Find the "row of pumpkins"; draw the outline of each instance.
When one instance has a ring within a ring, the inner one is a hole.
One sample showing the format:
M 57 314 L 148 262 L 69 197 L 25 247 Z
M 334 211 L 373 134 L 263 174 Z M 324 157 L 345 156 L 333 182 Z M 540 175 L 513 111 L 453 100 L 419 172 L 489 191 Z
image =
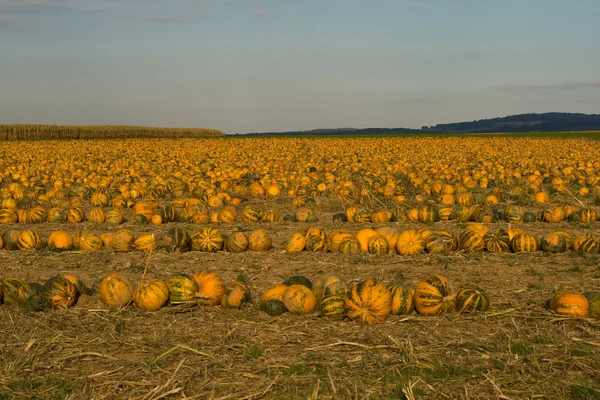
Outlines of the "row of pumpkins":
M 285 251 L 289 253 L 297 253 L 305 251 L 316 252 L 338 252 L 348 254 L 357 254 L 361 253 L 380 254 L 396 253 L 400 255 L 414 255 L 426 252 L 432 254 L 446 254 L 457 251 L 474 252 L 485 251 L 493 253 L 513 252 L 518 253 L 542 251 L 552 253 L 561 253 L 568 249 L 595 254 L 600 253 L 600 243 L 595 235 L 588 233 L 573 237 L 566 231 L 555 231 L 538 238 L 532 234 L 511 226 L 504 228 L 491 229 L 483 224 L 475 223 L 470 225 L 458 236 L 448 230 L 432 231 L 426 228 L 405 230 L 400 232 L 389 226 L 362 229 L 355 233 L 341 229 L 333 230 L 327 234 L 319 228 L 310 228 L 306 231 L 297 231 L 285 242 Z
M 29 229 L 21 230 L 10 230 L 0 234 L 0 249 L 32 251 L 44 248 L 58 252 L 76 250 L 92 251 L 106 248 L 119 252 L 142 251 L 149 252 L 162 248 L 169 252 L 178 251 L 199 251 L 212 253 L 223 250 L 230 252 L 257 251 L 268 251 L 273 247 L 271 237 L 262 229 L 252 230 L 247 236 L 244 232 L 238 231 L 226 235 L 219 230 L 211 227 L 206 227 L 200 230 L 191 232 L 176 227 L 163 234 L 146 233 L 136 236 L 129 229 L 123 229 L 113 232 L 106 232 L 96 235 L 87 231 L 79 231 L 74 236 L 64 231 L 55 231 L 50 234 L 46 243 L 36 231 Z
M 461 313 L 484 312 L 488 310 L 490 303 L 489 297 L 483 289 L 469 286 L 455 292 L 445 277 L 438 274 L 428 276 L 419 281 L 414 289 L 393 284 L 389 285 L 370 279 L 348 285 L 344 279 L 334 274 L 326 274 L 313 281 L 304 276 L 292 276 L 282 283 L 268 288 L 260 297 L 258 308 L 273 317 L 288 312 L 295 314 L 310 314 L 318 310 L 323 317 L 338 319 L 347 317 L 369 324 L 385 321 L 390 315 L 408 315 L 415 311 L 423 315 L 439 315 L 454 311 Z M 241 280 L 235 280 L 226 285 L 218 275 L 203 269 L 192 276 L 181 273 L 172 274 L 167 280 L 143 279 L 136 287 L 122 274 L 114 273 L 102 279 L 97 291 L 102 302 L 111 307 L 122 308 L 133 302 L 139 309 L 146 311 L 156 311 L 167 305 L 192 304 L 238 308 L 252 301 L 249 286 Z M 15 278 L 5 278 L 0 286 L 0 300 L 5 304 L 17 304 L 28 310 L 39 311 L 51 308 L 71 308 L 82 294 L 93 294 L 79 278 L 71 274 L 53 276 L 43 284 L 32 282 L 27 283 Z M 561 315 L 600 318 L 600 293 L 588 293 L 584 295 L 577 292 L 559 291 L 548 303 L 548 308 Z
M 344 213 L 338 213 L 333 216 L 333 222 L 383 223 L 390 222 L 412 222 L 433 223 L 441 221 L 475 222 L 484 223 L 490 223 L 504 221 L 514 224 L 529 223 L 540 221 L 552 223 L 567 221 L 577 223 L 591 223 L 597 221 L 597 211 L 592 207 L 556 206 L 548 208 L 538 213 L 530 211 L 519 205 L 510 205 L 502 209 L 496 206 L 467 205 L 439 206 L 428 204 L 420 207 L 411 207 L 399 206 L 392 210 L 381 208 L 372 211 L 361 207 L 353 206 L 346 208 Z M 300 217 L 296 214 L 295 219 L 301 222 L 308 222 Z M 493 197 L 496 202 L 490 204 L 497 204 L 497 198 Z
M 331 231 L 327 234 L 319 228 L 313 226 L 306 231 L 295 232 L 284 244 L 286 253 L 312 252 L 338 252 L 346 254 L 357 254 L 361 253 L 380 254 L 396 253 L 403 256 L 421 254 L 425 252 L 432 254 L 446 254 L 457 251 L 473 252 L 484 251 L 494 253 L 511 252 L 518 253 L 543 251 L 551 253 L 561 253 L 569 249 L 594 254 L 600 253 L 600 243 L 595 235 L 588 233 L 573 237 L 566 231 L 555 231 L 545 235 L 539 240 L 532 234 L 515 227 L 491 229 L 483 224 L 475 223 L 470 225 L 458 236 L 448 230 L 434 231 L 427 229 L 397 231 L 391 227 L 366 228 L 354 233 L 341 229 Z M 169 252 L 199 251 L 214 253 L 220 251 L 236 253 L 247 251 L 267 251 L 273 248 L 273 241 L 269 234 L 260 228 L 247 233 L 236 231 L 226 234 L 215 228 L 207 227 L 190 233 L 176 226 L 164 234 L 146 233 L 136 236 L 128 229 L 96 235 L 87 231 L 79 231 L 74 236 L 64 231 L 53 231 L 45 243 L 35 230 L 9 230 L 0 235 L 0 249 L 31 251 L 45 247 L 52 251 L 93 250 L 111 249 L 118 252 L 141 251 L 149 252 L 162 248 Z
M 81 205 L 70 205 L 65 208 L 55 207 L 48 209 L 39 205 L 28 209 L 0 208 L 0 224 L 16 224 L 65 223 L 74 224 L 86 222 L 101 224 L 105 223 L 117 225 L 127 222 L 126 217 L 127 213 L 124 208 L 116 207 L 106 211 L 101 207 L 92 207 L 86 213 Z M 194 201 L 195 199 L 184 199 L 176 205 L 174 201 L 170 205 L 160 206 L 155 202 L 140 201 L 133 205 L 132 222 L 139 224 L 158 224 L 176 222 L 202 224 L 211 223 L 232 223 L 238 218 L 238 211 L 234 206 L 228 205 L 211 212 L 203 205 Z M 261 222 L 277 222 L 282 219 L 278 211 L 271 209 L 263 209 L 253 206 L 247 206 L 242 210 L 241 220 L 248 223 Z M 311 218 L 305 218 L 303 222 L 312 222 L 316 220 L 310 211 Z M 295 217 L 291 215 L 283 218 L 287 221 L 296 221 Z M 73 198 L 77 200 L 73 204 L 80 204 L 81 198 Z

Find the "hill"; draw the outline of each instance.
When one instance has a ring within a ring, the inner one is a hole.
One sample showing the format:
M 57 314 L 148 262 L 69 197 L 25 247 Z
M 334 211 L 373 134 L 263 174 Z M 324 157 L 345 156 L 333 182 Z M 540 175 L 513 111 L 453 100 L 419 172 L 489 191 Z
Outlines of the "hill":
M 358 129 L 354 128 L 320 129 L 305 131 L 249 133 L 245 134 L 251 136 L 316 136 L 339 135 L 355 135 L 359 136 L 370 135 L 435 133 L 467 133 L 478 132 L 483 133 L 506 132 L 550 132 L 573 131 L 600 131 L 600 114 L 562 113 L 553 112 L 538 114 L 533 113 L 513 115 L 504 117 L 463 122 L 442 124 L 430 126 L 425 126 L 420 129 L 400 128 L 370 128 Z

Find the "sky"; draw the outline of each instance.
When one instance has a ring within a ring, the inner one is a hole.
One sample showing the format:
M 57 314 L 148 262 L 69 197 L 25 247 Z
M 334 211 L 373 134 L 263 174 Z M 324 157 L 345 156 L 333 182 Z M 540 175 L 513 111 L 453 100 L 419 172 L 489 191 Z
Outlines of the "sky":
M 533 112 L 569 112 L 600 113 L 600 1 L 596 0 L 0 0 L 0 123 L 113 124 L 214 128 L 233 133 L 349 127 L 413 127 Z

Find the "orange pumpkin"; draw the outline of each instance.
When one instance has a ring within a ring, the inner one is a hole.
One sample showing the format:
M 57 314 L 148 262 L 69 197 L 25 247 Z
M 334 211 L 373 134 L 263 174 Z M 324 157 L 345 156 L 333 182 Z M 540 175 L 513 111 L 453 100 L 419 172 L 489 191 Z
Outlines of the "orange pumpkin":
M 217 274 L 205 270 L 194 273 L 193 278 L 198 285 L 199 289 L 196 296 L 201 304 L 211 306 L 220 305 L 221 299 L 225 292 L 225 286 L 223 281 Z
M 160 280 L 155 280 L 145 279 L 139 283 L 133 294 L 134 303 L 142 310 L 147 311 L 155 311 L 163 307 L 167 302 L 169 298 L 169 289 L 166 283 Z
M 284 305 L 288 311 L 294 314 L 309 314 L 315 311 L 317 307 L 317 300 L 311 289 L 303 285 L 294 284 L 287 287 L 287 289 L 283 292 L 282 299 Z
M 589 303 L 586 297 L 582 294 L 578 292 L 561 291 L 561 292 L 556 293 L 550 303 L 550 308 L 556 313 L 562 315 L 578 317 L 587 317 L 589 310 Z
M 353 319 L 357 319 L 364 323 L 371 324 L 384 321 L 390 314 L 392 310 L 391 305 L 391 294 L 387 287 L 382 283 L 370 279 L 354 284 L 349 292 L 345 302 L 348 312 L 348 316 Z
M 47 246 L 49 250 L 58 252 L 71 250 L 73 247 L 73 240 L 71 236 L 67 232 L 63 231 L 56 231 L 51 233 L 48 239 Z
M 258 229 L 251 232 L 248 237 L 248 249 L 251 251 L 269 251 L 272 247 L 272 239 L 263 229 Z
M 109 306 L 117 308 L 123 307 L 130 303 L 133 297 L 134 288 L 126 277 L 119 273 L 113 273 L 102 280 L 98 289 L 98 293 L 102 301 Z

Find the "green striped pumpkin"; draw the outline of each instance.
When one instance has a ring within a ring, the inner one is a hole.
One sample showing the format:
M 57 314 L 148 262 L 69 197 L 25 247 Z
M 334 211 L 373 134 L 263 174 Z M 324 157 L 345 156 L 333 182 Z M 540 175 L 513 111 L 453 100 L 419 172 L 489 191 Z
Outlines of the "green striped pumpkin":
M 186 302 L 195 300 L 195 296 L 199 289 L 198 283 L 189 275 L 182 273 L 175 273 L 166 282 L 169 293 L 169 304 L 180 304 Z
M 35 282 L 26 283 L 19 288 L 17 297 L 18 303 L 21 307 L 29 311 L 41 311 L 46 309 L 49 307 L 49 303 L 45 300 L 44 295 L 44 289 L 42 285 Z
M 543 251 L 551 253 L 561 253 L 566 251 L 566 243 L 565 239 L 561 236 L 555 233 L 551 233 L 544 236 L 541 241 L 540 246 Z
M 201 251 L 205 252 L 214 253 L 222 249 L 224 244 L 224 237 L 222 233 L 218 230 L 210 227 L 206 227 L 200 231 L 196 231 L 191 234 L 191 249 L 195 251 Z
M 466 230 L 461 234 L 460 239 L 460 248 L 465 251 L 470 252 L 475 252 L 482 251 L 485 247 L 485 243 L 483 238 L 477 231 L 471 230 Z
M 26 229 L 21 232 L 18 237 L 17 241 L 18 249 L 28 251 L 40 249 L 42 246 L 42 241 L 38 233 L 30 229 Z
M 483 312 L 489 309 L 489 298 L 487 294 L 484 290 L 479 288 L 472 287 L 470 288 L 466 288 L 459 291 L 456 297 L 456 310 L 460 313 L 470 313 L 476 311 Z
M 504 229 L 500 228 L 494 231 L 491 230 L 486 233 L 483 238 L 485 245 L 486 251 L 493 253 L 501 253 L 509 251 L 510 245 L 510 238 L 509 233 Z
M 438 315 L 449 312 L 455 308 L 456 299 L 456 295 L 449 284 L 445 277 L 438 274 L 434 274 L 423 279 L 416 286 L 414 295 L 415 303 L 415 307 L 418 313 L 425 315 Z
M 538 242 L 534 235 L 527 233 L 519 233 L 513 237 L 510 243 L 510 247 L 512 252 L 516 253 L 533 252 L 537 252 L 539 248 Z
M 383 235 L 377 234 L 377 235 L 370 237 L 368 241 L 368 252 L 371 254 L 387 254 L 390 252 L 390 248 L 389 244 L 387 240 Z
M 415 308 L 414 295 L 414 289 L 405 288 L 401 286 L 395 285 L 390 285 L 388 288 L 391 293 L 391 315 L 407 315 L 413 312 Z
M 321 302 L 320 307 L 320 312 L 321 316 L 331 319 L 343 319 L 347 312 L 344 296 L 335 295 L 327 297 Z
M 13 305 L 18 303 L 18 291 L 25 283 L 21 280 L 17 278 L 7 278 L 2 281 L 3 293 L 3 298 L 4 304 L 13 304 Z
M 592 238 L 587 238 L 579 244 L 579 251 L 586 253 L 593 254 L 598 254 L 600 251 L 600 244 L 599 242 Z
M 340 253 L 349 254 L 359 254 L 361 253 L 361 249 L 360 242 L 354 237 L 348 237 L 350 238 L 343 239 L 340 243 L 339 247 L 339 251 Z
M 432 223 L 440 221 L 440 216 L 439 211 L 437 207 L 432 205 L 426 205 L 419 209 L 418 218 L 420 222 L 427 223 Z

